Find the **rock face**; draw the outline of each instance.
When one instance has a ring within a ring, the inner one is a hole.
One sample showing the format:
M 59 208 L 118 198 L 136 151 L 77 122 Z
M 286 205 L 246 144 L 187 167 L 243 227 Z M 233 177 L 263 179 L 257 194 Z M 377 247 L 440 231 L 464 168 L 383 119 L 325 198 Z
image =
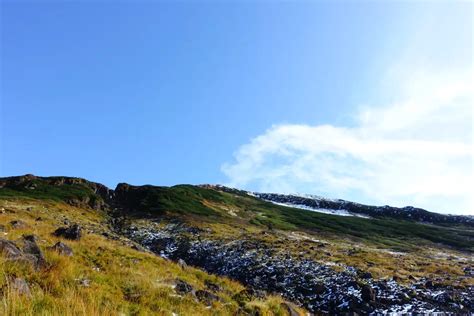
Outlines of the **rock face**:
M 79 240 L 81 237 L 81 228 L 78 224 L 74 224 L 68 227 L 61 227 L 54 231 L 53 234 L 58 237 L 63 237 L 67 239 L 74 240 Z

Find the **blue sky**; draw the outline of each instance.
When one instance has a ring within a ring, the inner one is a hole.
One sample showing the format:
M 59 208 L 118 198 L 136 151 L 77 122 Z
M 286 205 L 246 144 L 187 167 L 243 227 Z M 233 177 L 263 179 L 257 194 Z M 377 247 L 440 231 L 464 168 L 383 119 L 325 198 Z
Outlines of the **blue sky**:
M 1 133 L 0 172 L 2 176 L 24 174 L 81 176 L 114 187 L 119 181 L 135 184 L 223 183 L 253 190 L 315 193 L 369 203 L 402 205 L 413 204 L 439 211 L 473 214 L 471 192 L 464 190 L 446 193 L 446 188 L 472 181 L 472 154 L 465 151 L 472 147 L 472 109 L 472 90 L 463 87 L 472 81 L 472 4 L 432 2 L 306 2 L 236 1 L 228 3 L 203 1 L 115 3 L 93 1 L 51 2 L 2 1 L 1 76 Z M 394 122 L 406 122 L 408 117 L 414 118 L 412 124 L 386 128 Z M 431 91 L 446 91 L 446 96 L 430 99 Z M 422 148 L 433 155 L 426 157 L 410 148 Z M 328 147 L 325 140 L 333 140 L 337 146 Z M 445 157 L 447 149 L 455 154 Z M 433 171 L 442 175 L 433 179 Z

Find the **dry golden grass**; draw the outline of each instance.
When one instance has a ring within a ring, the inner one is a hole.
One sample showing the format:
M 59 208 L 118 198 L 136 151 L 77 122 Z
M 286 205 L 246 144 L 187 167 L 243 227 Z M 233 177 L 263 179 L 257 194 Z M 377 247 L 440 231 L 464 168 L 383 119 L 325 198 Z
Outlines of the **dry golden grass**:
M 59 203 L 24 200 L 0 200 L 0 207 L 4 209 L 0 217 L 0 224 L 6 226 L 6 232 L 0 232 L 0 237 L 15 241 L 21 238 L 22 234 L 34 234 L 39 237 L 38 244 L 42 250 L 48 263 L 46 268 L 36 271 L 28 265 L 7 260 L 0 255 L 0 287 L 2 291 L 0 310 L 0 315 L 237 315 L 246 311 L 250 313 L 258 311 L 263 315 L 288 315 L 287 311 L 281 306 L 283 300 L 276 296 L 270 296 L 266 299 L 249 302 L 241 308 L 232 296 L 244 289 L 242 285 L 226 278 L 218 277 L 190 267 L 183 268 L 172 262 L 158 257 L 150 253 L 137 251 L 126 245 L 124 240 L 110 240 L 99 234 L 105 221 L 105 215 L 95 211 L 82 209 Z M 62 239 L 50 235 L 56 228 L 63 225 L 64 217 L 83 226 L 86 230 L 97 230 L 97 233 L 87 233 L 78 241 L 62 241 L 71 247 L 75 254 L 71 257 L 66 257 L 46 248 Z M 222 300 L 209 307 L 198 301 L 191 295 L 177 295 L 173 288 L 176 279 L 181 279 L 192 285 L 194 289 L 205 289 L 205 280 L 219 285 L 222 290 L 218 294 Z M 10 280 L 16 277 L 25 279 L 31 290 L 31 297 L 19 294 L 12 286 Z M 13 229 L 9 223 L 13 220 L 22 220 L 27 224 L 27 228 Z

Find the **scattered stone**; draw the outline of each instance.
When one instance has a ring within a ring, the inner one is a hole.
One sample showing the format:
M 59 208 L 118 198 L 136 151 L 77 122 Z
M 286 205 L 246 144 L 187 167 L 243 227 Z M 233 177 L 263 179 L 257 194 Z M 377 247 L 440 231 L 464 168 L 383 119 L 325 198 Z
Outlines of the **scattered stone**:
M 88 279 L 84 278 L 79 280 L 79 284 L 84 287 L 88 287 L 90 286 L 90 282 L 92 282 Z
M 207 288 L 208 289 L 213 292 L 217 292 L 221 291 L 221 287 L 218 285 L 208 280 L 207 281 L 206 279 L 205 284 Z
M 254 299 L 255 298 L 262 298 L 265 296 L 265 292 L 260 290 L 255 290 L 251 288 L 249 288 L 241 291 L 233 296 L 233 299 L 239 303 L 239 305 L 245 305 L 245 303 L 250 301 Z
M 68 227 L 61 227 L 55 230 L 53 234 L 58 237 L 63 237 L 67 239 L 74 240 L 79 240 L 81 237 L 81 228 L 78 224 L 74 224 Z
M 178 279 L 176 281 L 175 291 L 179 294 L 183 295 L 193 291 L 193 287 L 185 281 Z
M 57 242 L 57 243 L 49 248 L 51 250 L 58 252 L 60 255 L 71 256 L 73 255 L 73 250 L 67 245 L 61 242 Z
M 26 228 L 29 226 L 26 223 L 20 220 L 14 220 L 10 222 L 11 227 L 15 229 L 21 229 Z
M 198 300 L 202 302 L 208 306 L 212 305 L 213 302 L 222 300 L 220 298 L 220 297 L 208 291 L 204 290 L 197 290 L 195 294 Z

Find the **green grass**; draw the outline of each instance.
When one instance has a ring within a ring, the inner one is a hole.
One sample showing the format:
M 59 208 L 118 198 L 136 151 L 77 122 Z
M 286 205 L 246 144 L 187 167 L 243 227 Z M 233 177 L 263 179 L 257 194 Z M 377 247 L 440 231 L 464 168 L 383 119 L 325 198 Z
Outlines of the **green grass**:
M 436 244 L 441 244 L 463 250 L 474 251 L 474 230 L 464 227 L 452 227 L 423 224 L 409 221 L 389 219 L 369 219 L 354 217 L 346 217 L 320 213 L 272 204 L 247 195 L 240 191 L 230 193 L 189 185 L 178 185 L 171 187 L 148 186 L 138 187 L 131 187 L 129 193 L 134 195 L 127 201 L 129 210 L 128 214 L 135 217 L 167 215 L 177 217 L 191 215 L 207 221 L 228 223 L 234 221 L 240 224 L 249 224 L 270 229 L 293 230 L 301 230 L 333 235 L 358 241 L 369 241 L 376 244 L 402 250 L 415 249 L 420 246 Z M 57 186 L 51 185 L 40 179 L 32 180 L 37 186 L 34 190 L 25 188 L 24 184 L 19 186 L 0 189 L 0 198 L 25 197 L 58 201 L 65 201 L 76 198 L 81 199 L 101 199 L 85 184 L 66 184 Z M 239 218 L 228 217 L 226 209 L 230 208 L 240 211 Z
M 30 185 L 35 185 L 36 189 L 30 189 L 25 187 L 26 183 L 21 183 L 21 184 L 0 189 L 0 198 L 5 198 L 26 197 L 43 200 L 64 201 L 73 199 L 84 200 L 87 198 L 92 201 L 96 199 L 102 199 L 97 195 L 85 184 L 75 184 L 51 185 L 40 179 L 35 179 L 27 182 Z

